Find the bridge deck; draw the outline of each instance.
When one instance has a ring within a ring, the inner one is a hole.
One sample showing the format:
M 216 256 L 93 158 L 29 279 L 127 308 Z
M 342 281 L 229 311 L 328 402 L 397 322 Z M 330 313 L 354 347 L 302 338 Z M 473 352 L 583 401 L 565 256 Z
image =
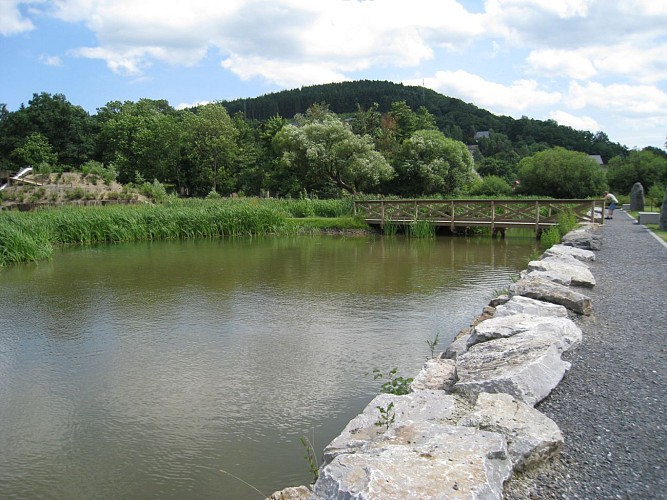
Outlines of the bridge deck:
M 402 225 L 412 224 L 419 221 L 424 221 L 437 226 L 447 226 L 453 229 L 459 227 L 487 227 L 493 230 L 511 228 L 527 228 L 539 231 L 558 224 L 559 215 L 565 211 L 571 211 L 579 222 L 591 222 L 604 223 L 604 200 L 586 200 L 576 199 L 564 200 L 541 199 L 537 200 L 367 200 L 354 202 L 355 215 L 361 215 L 369 225 L 397 224 Z

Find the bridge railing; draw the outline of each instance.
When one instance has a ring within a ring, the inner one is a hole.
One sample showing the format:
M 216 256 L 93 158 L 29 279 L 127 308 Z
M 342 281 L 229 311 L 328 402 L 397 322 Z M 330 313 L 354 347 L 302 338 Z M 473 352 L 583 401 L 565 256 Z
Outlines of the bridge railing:
M 571 211 L 579 222 L 604 222 L 604 200 L 586 200 L 578 199 L 558 200 L 548 199 L 526 200 L 463 200 L 362 200 L 354 202 L 355 215 L 360 215 L 370 224 L 384 225 L 385 223 L 408 224 L 420 221 L 426 221 L 435 225 L 455 227 L 474 226 L 495 229 L 518 227 L 533 228 L 538 231 L 558 224 L 558 215 L 565 211 Z

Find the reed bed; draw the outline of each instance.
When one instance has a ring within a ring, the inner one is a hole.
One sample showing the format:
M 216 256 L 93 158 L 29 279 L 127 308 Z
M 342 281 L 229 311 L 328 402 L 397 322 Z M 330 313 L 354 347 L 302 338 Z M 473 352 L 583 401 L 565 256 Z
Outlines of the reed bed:
M 15 263 L 41 260 L 51 256 L 55 247 L 66 245 L 82 245 L 150 240 L 206 238 L 229 236 L 252 236 L 286 231 L 289 225 L 284 211 L 269 204 L 199 202 L 195 203 L 176 203 L 163 205 L 84 207 L 67 207 L 40 210 L 33 212 L 0 212 L 0 267 Z

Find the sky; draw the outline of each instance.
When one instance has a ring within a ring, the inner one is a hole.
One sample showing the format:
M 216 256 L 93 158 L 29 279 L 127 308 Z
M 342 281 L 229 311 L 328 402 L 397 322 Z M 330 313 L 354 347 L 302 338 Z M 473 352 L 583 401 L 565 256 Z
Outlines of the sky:
M 165 99 L 176 108 L 214 101 L 247 98 L 309 85 L 363 79 L 421 85 L 500 115 L 549 120 L 578 129 L 606 133 L 610 140 L 632 148 L 665 147 L 667 132 L 667 0 L 52 0 L 0 0 L 0 100 L 11 112 L 28 103 L 34 93 L 59 93 L 92 114 L 113 100 Z

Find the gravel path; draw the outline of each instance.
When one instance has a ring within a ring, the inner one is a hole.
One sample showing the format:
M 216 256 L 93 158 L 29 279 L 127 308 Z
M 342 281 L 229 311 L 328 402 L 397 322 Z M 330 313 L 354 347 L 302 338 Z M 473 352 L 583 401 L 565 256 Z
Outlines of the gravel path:
M 592 298 L 594 316 L 573 318 L 584 332 L 583 344 L 565 357 L 573 366 L 558 387 L 537 408 L 559 425 L 566 441 L 561 455 L 544 468 L 512 481 L 506 487 L 505 496 L 510 499 L 529 498 L 595 499 L 600 498 L 645 499 L 667 499 L 667 249 L 625 212 L 617 211 L 613 220 L 607 220 L 599 231 L 602 237 L 602 247 L 591 266 L 598 285 L 585 293 Z

